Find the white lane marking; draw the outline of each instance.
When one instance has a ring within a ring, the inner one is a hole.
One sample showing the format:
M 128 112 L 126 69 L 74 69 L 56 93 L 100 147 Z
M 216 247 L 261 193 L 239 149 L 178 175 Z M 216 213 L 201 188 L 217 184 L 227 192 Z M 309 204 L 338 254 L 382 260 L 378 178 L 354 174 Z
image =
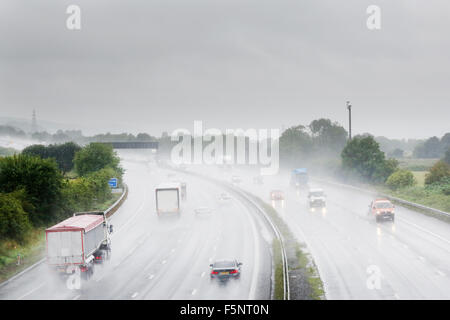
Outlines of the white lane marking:
M 153 279 L 154 277 L 153 273 L 152 275 L 151 273 L 148 277 L 149 280 Z
M 171 248 L 171 253 L 175 252 L 175 248 L 173 248 L 172 250 Z
M 40 285 L 34 288 L 28 292 L 16 299 L 19 300 L 20 300 L 29 295 L 38 290 L 45 285 L 45 283 L 41 283 Z
M 145 202 L 144 200 L 136 211 L 134 215 L 129 218 L 122 226 L 111 235 L 111 238 L 115 237 L 120 231 L 132 221 L 133 221 L 135 217 L 139 215 L 140 211 L 143 209 Z
M 100 277 L 99 275 L 99 278 L 98 278 L 94 281 L 98 282 L 102 280 L 104 276 L 103 273 Z
M 425 260 L 425 258 L 421 256 L 418 256 L 418 259 L 424 262 Z
M 204 277 L 205 276 L 205 272 L 202 272 L 201 277 Z
M 168 261 L 165 260 L 164 259 L 161 263 L 162 264 L 164 264 Z
M 398 300 L 400 300 L 400 298 L 398 294 L 396 293 L 395 292 L 394 297 Z
M 433 236 L 449 244 L 450 244 L 450 240 L 447 239 L 439 235 L 424 228 L 423 228 L 416 224 L 402 218 L 398 217 L 401 220 L 415 227 L 420 230 Z
M 136 292 L 130 297 L 134 299 L 136 296 L 137 298 L 138 293 L 139 292 Z
M 197 289 L 193 289 L 191 293 L 191 295 L 195 295 L 197 291 Z
M 80 295 L 76 295 L 72 300 L 78 300 L 79 297 L 80 299 Z

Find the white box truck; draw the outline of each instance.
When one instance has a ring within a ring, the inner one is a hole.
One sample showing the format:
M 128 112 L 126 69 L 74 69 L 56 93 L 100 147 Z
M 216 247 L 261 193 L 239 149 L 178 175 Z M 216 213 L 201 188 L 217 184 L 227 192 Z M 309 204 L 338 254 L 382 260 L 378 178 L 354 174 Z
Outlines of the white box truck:
M 111 253 L 111 246 L 110 233 L 112 233 L 112 225 L 108 225 L 104 212 L 87 212 L 85 213 L 76 213 L 71 217 L 47 229 L 46 230 L 46 259 L 48 266 L 56 272 L 62 275 L 66 275 L 76 273 L 80 273 L 82 279 L 88 280 L 92 276 L 94 269 L 94 264 L 101 263 L 105 260 L 109 260 Z
M 174 182 L 169 183 L 165 183 L 161 184 L 155 189 L 156 205 L 156 211 L 159 216 L 171 214 L 180 214 L 181 209 L 180 207 L 181 187 L 180 183 Z

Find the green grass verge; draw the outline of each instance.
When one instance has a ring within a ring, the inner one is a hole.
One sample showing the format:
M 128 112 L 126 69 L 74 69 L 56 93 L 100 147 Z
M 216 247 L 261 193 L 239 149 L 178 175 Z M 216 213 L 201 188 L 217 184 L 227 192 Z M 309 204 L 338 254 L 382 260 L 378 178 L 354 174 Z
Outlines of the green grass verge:
M 283 237 L 286 251 L 287 251 L 289 263 L 288 268 L 290 270 L 296 270 L 300 269 L 305 277 L 309 285 L 309 299 L 317 300 L 321 300 L 325 299 L 325 295 L 323 283 L 320 277 L 316 266 L 311 256 L 302 249 L 303 245 L 299 243 L 290 230 L 288 226 L 273 207 L 251 194 L 247 193 L 248 196 L 253 198 L 264 210 L 269 216 L 271 220 L 276 226 Z M 275 273 L 275 299 L 283 299 L 283 274 L 281 250 L 280 244 L 278 239 L 275 239 L 272 245 L 274 253 Z M 295 252 L 295 258 L 293 259 L 289 256 L 289 252 Z
M 112 196 L 112 198 L 101 204 L 95 204 L 93 208 L 92 207 L 92 211 L 104 211 L 110 207 L 120 198 L 121 194 L 119 193 L 113 193 Z
M 296 256 L 298 260 L 300 268 L 304 270 L 311 290 L 310 294 L 310 298 L 314 300 L 320 300 L 324 299 L 325 295 L 324 289 L 323 287 L 323 283 L 318 274 L 317 269 L 312 259 L 309 254 L 305 253 L 301 248 L 300 244 L 296 242 Z
M 23 245 L 11 240 L 6 240 L 0 241 L 0 283 L 30 266 L 44 257 L 45 245 L 45 228 L 36 228 L 31 231 Z M 17 263 L 19 253 L 21 258 L 21 262 L 19 266 Z
M 447 212 L 450 212 L 450 195 L 446 195 L 438 190 L 429 189 L 419 186 L 410 187 L 404 188 L 394 191 L 387 188 L 379 188 L 380 192 L 411 202 L 417 203 L 422 205 L 440 210 Z
M 273 255 L 274 255 L 273 259 L 275 264 L 274 289 L 274 299 L 277 300 L 283 300 L 284 298 L 284 288 L 283 267 L 280 241 L 278 239 L 274 239 L 272 243 Z

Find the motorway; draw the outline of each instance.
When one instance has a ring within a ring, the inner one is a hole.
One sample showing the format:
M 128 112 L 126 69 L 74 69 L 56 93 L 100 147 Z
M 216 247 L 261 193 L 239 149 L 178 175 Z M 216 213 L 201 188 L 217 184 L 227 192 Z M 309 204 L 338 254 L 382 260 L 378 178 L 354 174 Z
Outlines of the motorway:
M 324 284 L 327 299 L 450 299 L 450 224 L 403 207 L 396 206 L 396 223 L 388 222 L 375 223 L 374 218 L 367 215 L 369 202 L 374 198 L 366 193 L 311 181 L 310 187 L 322 187 L 327 195 L 327 212 L 319 210 L 311 212 L 308 207 L 305 189 L 298 193 L 289 186 L 289 174 L 283 174 L 264 177 L 264 185 L 253 185 L 253 177 L 259 173 L 255 170 L 235 169 L 231 172 L 226 173 L 211 166 L 208 171 L 202 170 L 210 176 L 230 182 L 232 173 L 244 178 L 238 186 L 256 195 L 274 207 L 287 223 L 291 230 L 300 241 L 306 244 L 315 261 Z M 269 192 L 276 189 L 283 190 L 286 196 L 284 201 L 270 201 Z
M 92 280 L 84 282 L 80 290 L 69 290 L 63 282 L 56 280 L 45 263 L 41 264 L 6 284 L 0 288 L 0 299 L 259 299 L 271 299 L 272 267 L 270 248 L 272 236 L 259 216 L 247 204 L 233 197 L 230 203 L 222 205 L 217 202 L 217 196 L 224 191 L 220 187 L 197 178 L 177 173 L 176 177 L 168 177 L 169 171 L 160 169 L 153 163 L 148 161 L 148 156 L 124 150 L 119 152 L 122 159 L 122 164 L 126 171 L 124 179 L 129 187 L 129 196 L 122 206 L 111 218 L 114 229 L 112 240 L 112 259 L 103 265 L 97 265 Z M 180 219 L 158 219 L 155 210 L 154 189 L 158 183 L 179 178 L 187 183 L 187 200 L 182 203 L 182 214 Z M 209 264 L 220 258 L 235 258 L 243 262 L 241 280 L 228 281 L 224 286 L 209 280 Z M 212 216 L 208 218 L 195 217 L 194 209 L 200 206 L 206 206 L 212 209 Z

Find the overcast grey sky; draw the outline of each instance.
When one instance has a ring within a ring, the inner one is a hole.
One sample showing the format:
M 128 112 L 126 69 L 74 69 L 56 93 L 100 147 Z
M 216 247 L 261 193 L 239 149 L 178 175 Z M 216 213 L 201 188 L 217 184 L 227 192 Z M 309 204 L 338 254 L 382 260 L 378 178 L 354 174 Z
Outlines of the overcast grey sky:
M 31 118 L 32 109 L 36 108 L 39 119 L 92 127 L 97 131 L 134 132 L 145 131 L 155 135 L 181 127 L 192 129 L 194 120 L 204 120 L 204 127 L 233 128 L 276 128 L 307 123 L 319 117 L 327 117 L 347 126 L 346 99 L 353 103 L 353 131 L 398 138 L 422 138 L 434 135 L 441 136 L 450 129 L 450 1 L 446 0 L 250 0 L 129 0 L 125 1 L 63 0 L 0 0 L 0 116 Z M 66 28 L 66 9 L 71 3 L 81 6 L 81 30 L 71 31 Z M 381 7 L 381 30 L 371 31 L 366 28 L 367 8 L 371 3 Z

